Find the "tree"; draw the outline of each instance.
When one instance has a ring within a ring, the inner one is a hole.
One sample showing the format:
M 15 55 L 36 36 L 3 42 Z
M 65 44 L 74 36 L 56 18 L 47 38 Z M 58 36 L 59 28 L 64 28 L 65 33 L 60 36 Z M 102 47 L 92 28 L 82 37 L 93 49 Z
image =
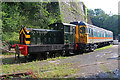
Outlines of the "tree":
M 3 2 L 2 5 L 2 24 L 3 22 L 2 28 L 3 32 L 18 32 L 20 28 L 21 25 L 27 26 L 28 27 L 39 28 L 43 27 L 41 28 L 48 28 L 48 25 L 56 22 L 60 21 L 61 17 L 59 9 L 59 6 L 57 2 L 9 2 L 9 3 L 7 2 Z
M 96 16 L 102 15 L 106 13 L 101 9 L 94 9 L 94 12 Z
M 95 16 L 95 14 L 93 10 L 91 9 L 86 10 L 88 11 L 88 15 L 92 17 L 93 16 Z

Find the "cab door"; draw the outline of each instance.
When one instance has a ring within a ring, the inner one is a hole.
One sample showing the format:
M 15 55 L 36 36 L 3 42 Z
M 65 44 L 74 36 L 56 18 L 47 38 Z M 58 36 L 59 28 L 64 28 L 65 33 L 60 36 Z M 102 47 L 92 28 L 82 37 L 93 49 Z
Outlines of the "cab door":
M 67 44 L 71 44 L 75 43 L 75 26 L 71 26 L 65 25 L 64 28 L 64 43 Z
M 73 36 L 72 35 L 73 40 L 74 45 L 75 44 L 75 40 L 76 28 L 74 25 L 72 28 Z
M 79 28 L 79 42 L 81 43 L 85 43 L 85 45 L 88 41 L 88 36 L 87 29 L 86 25 L 80 25 Z

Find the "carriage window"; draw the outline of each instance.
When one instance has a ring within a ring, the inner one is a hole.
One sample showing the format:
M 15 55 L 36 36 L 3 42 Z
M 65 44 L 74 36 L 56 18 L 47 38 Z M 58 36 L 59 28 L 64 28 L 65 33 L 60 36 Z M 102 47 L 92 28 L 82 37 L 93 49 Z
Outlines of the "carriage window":
M 90 32 L 90 27 L 89 29 L 89 34 Z
M 104 37 L 106 37 L 106 34 L 104 32 Z
M 93 35 L 93 29 L 91 29 L 91 35 Z
M 105 33 L 103 33 L 103 37 L 105 37 Z
M 106 37 L 108 37 L 108 34 L 106 32 Z
M 97 37 L 97 32 L 95 28 L 94 31 L 94 37 Z
M 107 36 L 110 37 L 110 34 Z
M 96 35 L 97 33 L 94 28 L 93 32 L 93 36 L 96 37 L 98 37 Z
M 101 33 L 101 38 L 102 36 L 102 31 Z
M 70 32 L 70 26 L 66 26 L 65 24 L 64 28 L 65 32 Z
M 96 30 L 96 37 L 98 37 L 98 32 Z
M 99 37 L 101 37 L 101 31 L 99 34 Z
M 102 37 L 104 37 L 104 31 L 102 34 Z
M 109 36 L 112 37 L 112 34 Z
M 89 32 L 91 35 L 91 28 L 89 28 Z
M 99 31 L 98 33 L 97 31 L 98 36 L 96 37 L 100 37 Z

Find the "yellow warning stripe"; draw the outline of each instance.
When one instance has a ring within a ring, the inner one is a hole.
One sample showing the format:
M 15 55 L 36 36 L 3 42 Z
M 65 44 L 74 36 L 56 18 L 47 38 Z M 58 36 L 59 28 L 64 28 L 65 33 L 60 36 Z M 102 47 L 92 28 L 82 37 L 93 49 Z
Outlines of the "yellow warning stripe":
M 27 32 L 26 28 L 24 26 L 24 30 Z
M 30 41 L 26 41 L 25 39 L 25 44 L 30 44 Z
M 20 33 L 21 34 L 23 32 L 25 34 L 24 30 L 22 29 Z
M 30 35 L 25 35 L 26 38 L 30 38 Z

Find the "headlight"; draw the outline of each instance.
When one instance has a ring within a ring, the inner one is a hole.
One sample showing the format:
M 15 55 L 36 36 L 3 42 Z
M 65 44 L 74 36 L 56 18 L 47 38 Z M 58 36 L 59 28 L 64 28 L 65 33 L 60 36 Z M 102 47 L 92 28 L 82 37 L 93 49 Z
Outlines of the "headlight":
M 27 31 L 27 34 L 29 34 L 29 31 Z

